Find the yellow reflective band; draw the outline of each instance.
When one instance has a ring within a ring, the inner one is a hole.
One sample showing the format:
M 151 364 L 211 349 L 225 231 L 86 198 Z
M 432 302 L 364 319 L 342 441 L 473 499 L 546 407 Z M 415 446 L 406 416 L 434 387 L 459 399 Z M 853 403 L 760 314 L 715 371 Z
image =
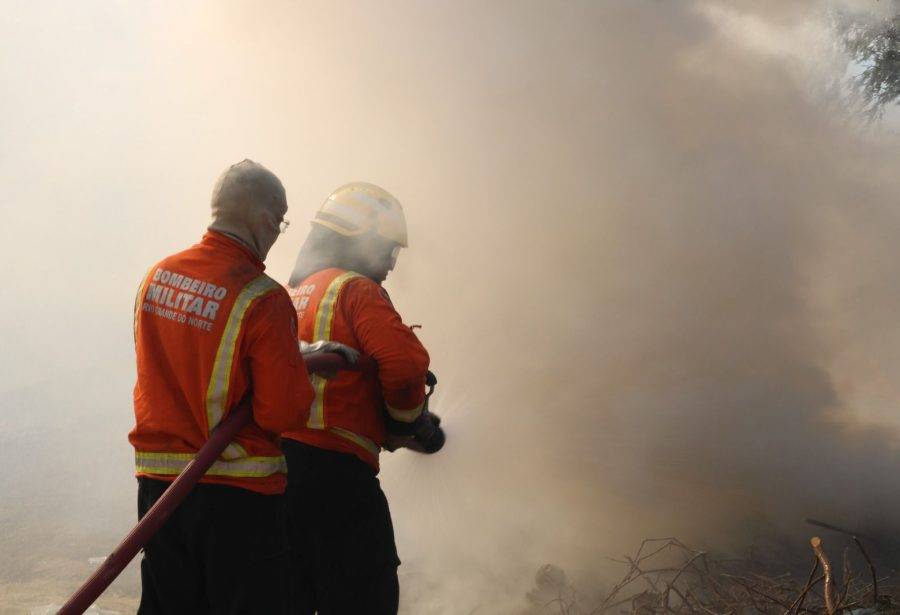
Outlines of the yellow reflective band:
M 355 272 L 349 271 L 335 278 L 328 286 L 316 309 L 314 329 L 312 342 L 323 340 L 330 341 L 336 303 L 341 289 L 346 282 L 361 275 Z M 314 375 L 311 379 L 315 393 L 315 398 L 311 407 L 307 427 L 320 430 L 325 428 L 324 404 L 327 381 L 323 378 Z
M 331 330 L 334 316 L 334 309 L 337 298 L 343 285 L 352 278 L 361 277 L 357 272 L 348 271 L 335 278 L 329 285 L 324 294 L 317 308 L 316 319 L 313 335 L 313 342 L 323 340 L 330 341 Z
M 266 275 L 261 275 L 246 285 L 237 298 L 230 312 L 220 341 L 208 387 L 206 398 L 206 410 L 208 422 L 207 434 L 221 421 L 224 414 L 225 406 L 228 396 L 232 366 L 236 345 L 244 317 L 254 300 L 263 295 L 278 288 L 278 284 Z
M 379 455 L 381 448 L 375 443 L 369 439 L 348 430 L 337 427 L 331 427 L 328 431 L 344 438 L 364 448 L 371 454 L 377 458 Z
M 156 267 L 154 266 L 149 269 L 144 277 L 142 282 L 139 287 L 135 298 L 134 309 L 134 319 L 133 324 L 135 345 L 136 344 L 137 336 L 138 322 L 141 309 L 146 288 L 149 280 Z
M 318 429 L 324 429 L 324 399 L 325 387 L 327 383 L 326 379 L 316 374 L 311 374 L 310 380 L 314 390 L 314 400 L 310 410 L 310 415 L 307 424 L 307 428 Z
M 411 410 L 402 410 L 394 408 L 386 404 L 389 415 L 394 419 L 400 422 L 411 423 L 415 421 L 421 414 L 424 406 L 424 402 Z
M 209 476 L 247 477 L 266 477 L 276 473 L 287 473 L 287 468 L 284 456 L 272 457 L 249 457 L 233 460 L 217 460 L 205 474 Z M 192 453 L 162 453 L 135 451 L 135 458 L 136 469 L 138 473 L 162 475 L 179 475 L 194 457 Z

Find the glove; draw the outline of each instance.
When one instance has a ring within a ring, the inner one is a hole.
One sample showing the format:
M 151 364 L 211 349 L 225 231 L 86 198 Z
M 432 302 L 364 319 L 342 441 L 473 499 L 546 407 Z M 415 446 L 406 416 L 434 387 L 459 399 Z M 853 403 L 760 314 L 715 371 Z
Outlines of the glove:
M 390 433 L 386 433 L 385 440 L 382 447 L 385 450 L 392 453 L 401 448 L 410 448 L 411 444 L 415 443 L 411 435 L 399 435 Z
M 444 445 L 446 440 L 444 431 L 440 426 L 441 421 L 439 416 L 429 412 L 425 412 L 414 424 L 413 439 L 417 444 L 421 445 L 421 452 L 428 454 L 432 454 L 438 452 Z
M 445 442 L 445 435 L 443 430 L 440 426 L 441 420 L 439 416 L 426 410 L 413 422 L 407 423 L 397 421 L 385 413 L 386 440 L 384 448 L 392 453 L 399 448 L 406 448 L 418 452 L 429 454 L 437 452 L 442 448 Z
M 334 353 L 341 356 L 351 365 L 355 365 L 359 358 L 360 354 L 357 350 L 341 343 L 321 340 L 313 343 L 309 343 L 301 340 L 299 344 L 301 354 L 304 356 L 317 353 Z

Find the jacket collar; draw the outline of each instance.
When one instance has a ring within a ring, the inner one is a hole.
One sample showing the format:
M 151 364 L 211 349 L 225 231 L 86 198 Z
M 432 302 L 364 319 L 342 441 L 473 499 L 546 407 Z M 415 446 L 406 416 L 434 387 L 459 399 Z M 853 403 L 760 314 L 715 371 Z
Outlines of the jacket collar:
M 261 272 L 265 270 L 265 264 L 259 259 L 255 253 L 238 241 L 222 233 L 209 230 L 202 237 L 201 244 L 212 246 L 243 258 L 250 262 Z

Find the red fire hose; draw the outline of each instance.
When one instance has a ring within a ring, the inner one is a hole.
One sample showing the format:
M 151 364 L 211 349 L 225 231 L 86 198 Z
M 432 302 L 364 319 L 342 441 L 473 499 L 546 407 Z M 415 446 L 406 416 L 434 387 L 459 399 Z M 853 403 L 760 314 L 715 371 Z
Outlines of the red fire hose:
M 212 432 L 208 441 L 127 536 L 62 607 L 57 615 L 80 615 L 85 612 L 121 572 L 184 499 L 239 431 L 250 419 L 252 411 L 249 397 L 241 401 Z M 340 355 L 330 353 L 308 355 L 305 359 L 307 370 L 311 373 L 329 372 L 344 369 L 364 369 L 363 360 L 351 368 Z

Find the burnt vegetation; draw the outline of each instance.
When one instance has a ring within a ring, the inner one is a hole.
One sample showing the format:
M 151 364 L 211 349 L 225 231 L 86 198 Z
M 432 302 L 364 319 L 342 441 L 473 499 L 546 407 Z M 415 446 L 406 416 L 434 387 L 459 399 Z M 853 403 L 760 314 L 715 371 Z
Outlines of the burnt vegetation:
M 825 614 L 873 615 L 877 613 L 900 613 L 900 594 L 893 582 L 893 571 L 878 571 L 860 538 L 852 536 L 847 545 L 831 555 L 820 537 L 811 537 L 808 572 L 775 572 L 773 566 L 752 553 L 742 558 L 723 557 L 689 547 L 674 537 L 645 539 L 634 554 L 612 561 L 626 569 L 625 573 L 615 585 L 594 595 L 583 594 L 571 584 L 562 570 L 552 565 L 543 566 L 536 575 L 536 586 L 528 595 L 530 607 L 526 614 L 593 615 L 607 614 L 626 615 L 782 615 Z

